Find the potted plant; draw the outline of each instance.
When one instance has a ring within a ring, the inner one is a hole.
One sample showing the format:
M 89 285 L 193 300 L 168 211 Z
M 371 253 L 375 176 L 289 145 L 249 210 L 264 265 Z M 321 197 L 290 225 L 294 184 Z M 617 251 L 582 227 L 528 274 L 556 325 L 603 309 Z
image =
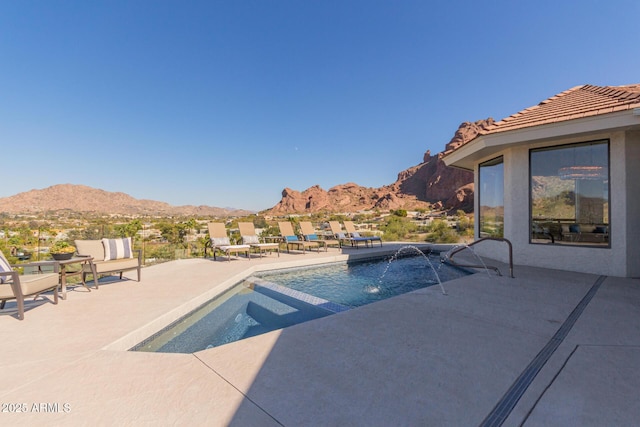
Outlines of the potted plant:
M 54 260 L 67 260 L 73 257 L 76 250 L 76 248 L 68 243 L 63 241 L 56 241 L 50 248 L 49 252 Z

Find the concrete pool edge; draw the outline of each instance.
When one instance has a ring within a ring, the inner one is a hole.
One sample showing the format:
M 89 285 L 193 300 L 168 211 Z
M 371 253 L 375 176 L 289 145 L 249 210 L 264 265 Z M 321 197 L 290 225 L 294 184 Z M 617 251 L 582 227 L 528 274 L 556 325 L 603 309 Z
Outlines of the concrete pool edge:
M 375 251 L 349 252 L 321 258 L 310 258 L 281 261 L 277 259 L 270 263 L 255 265 L 248 265 L 246 269 L 226 279 L 204 292 L 188 301 L 177 306 L 171 310 L 140 327 L 128 333 L 103 347 L 102 350 L 115 351 L 128 351 L 146 339 L 168 327 L 173 323 L 214 298 L 221 295 L 252 275 L 263 272 L 300 267 L 307 267 L 340 262 L 359 261 L 390 256 L 396 253 L 401 246 L 392 246 L 394 247 L 383 248 Z M 433 249 L 435 245 L 427 244 L 412 244 L 420 249 Z

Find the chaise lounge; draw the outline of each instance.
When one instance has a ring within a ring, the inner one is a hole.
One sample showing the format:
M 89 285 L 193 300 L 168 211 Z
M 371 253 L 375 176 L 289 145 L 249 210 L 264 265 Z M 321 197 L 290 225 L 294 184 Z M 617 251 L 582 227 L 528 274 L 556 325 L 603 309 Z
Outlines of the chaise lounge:
M 278 226 L 287 248 L 288 253 L 290 246 L 296 246 L 299 250 L 301 247 L 304 255 L 306 248 L 317 248 L 319 253 L 320 244 L 316 241 L 310 241 L 302 240 L 296 235 L 290 222 L 278 222 Z
M 324 250 L 327 251 L 329 245 L 337 245 L 341 248 L 341 244 L 340 240 L 334 239 L 321 239 L 317 234 L 311 222 L 305 221 L 300 221 L 300 229 L 306 241 L 317 242 L 326 249 Z
M 358 243 L 364 241 L 367 247 L 370 241 L 372 247 L 374 241 L 379 241 L 382 247 L 382 239 L 378 236 L 361 236 L 356 230 L 354 223 L 351 221 L 344 221 L 344 225 L 347 232 L 351 238 L 356 245 L 356 249 Z
M 329 224 L 331 231 L 336 239 L 339 241 L 340 247 L 346 243 L 353 246 L 353 240 L 349 237 L 347 235 L 342 229 L 341 224 L 337 221 L 329 221 Z
M 255 231 L 254 224 L 249 222 L 239 222 L 238 225 L 240 233 L 242 238 L 242 242 L 244 245 L 248 245 L 252 248 L 257 249 L 261 258 L 264 251 L 276 250 L 279 258 L 279 243 L 269 243 L 261 242 Z
M 231 245 L 224 223 L 212 223 L 214 222 L 208 224 L 211 246 L 213 250 L 214 260 L 216 260 L 216 250 L 219 250 L 227 256 L 228 261 L 231 261 L 231 254 L 235 252 L 236 256 L 239 252 L 244 252 L 250 261 L 250 245 L 246 244 L 238 245 Z

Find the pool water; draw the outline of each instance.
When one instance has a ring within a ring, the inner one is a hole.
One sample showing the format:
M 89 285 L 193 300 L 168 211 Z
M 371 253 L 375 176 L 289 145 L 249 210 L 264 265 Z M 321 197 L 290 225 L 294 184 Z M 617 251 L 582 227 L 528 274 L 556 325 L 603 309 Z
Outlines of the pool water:
M 464 276 L 470 273 L 463 270 L 441 263 L 439 257 L 431 256 L 428 262 L 423 256 L 409 256 L 391 260 L 374 260 L 350 264 L 338 263 L 311 268 L 295 269 L 273 273 L 262 273 L 257 276 L 271 282 L 337 303 L 352 307 L 360 306 L 430 286 L 438 284 L 438 277 L 443 282 Z
M 295 291 L 287 295 L 287 288 L 279 292 L 278 287 L 267 283 L 260 285 L 260 279 L 254 278 L 256 283 L 246 281 L 237 285 L 224 294 L 211 300 L 156 334 L 133 347 L 132 351 L 176 353 L 190 353 L 218 346 L 325 316 L 347 309 L 312 296 L 310 301 L 303 301 L 310 296 L 299 297 Z
M 442 282 L 470 274 L 457 268 L 441 264 L 438 258 L 431 258 L 432 267 L 422 255 L 392 260 L 375 260 L 348 264 L 343 262 L 313 267 L 291 269 L 261 274 L 256 277 L 250 277 L 223 294 L 213 299 L 137 345 L 130 350 L 137 351 L 181 353 L 192 353 L 301 323 L 426 287 L 439 284 L 435 272 L 436 270 Z

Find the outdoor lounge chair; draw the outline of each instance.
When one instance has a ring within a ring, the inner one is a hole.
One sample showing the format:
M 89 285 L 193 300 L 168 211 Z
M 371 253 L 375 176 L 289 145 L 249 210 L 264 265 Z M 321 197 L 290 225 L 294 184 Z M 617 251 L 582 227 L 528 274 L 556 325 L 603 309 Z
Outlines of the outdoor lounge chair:
M 229 261 L 231 260 L 231 253 L 245 252 L 248 259 L 250 259 L 250 245 L 246 244 L 238 245 L 231 245 L 230 240 L 227 234 L 225 226 L 223 223 L 209 223 L 208 226 L 210 238 L 211 246 L 213 250 L 214 260 L 216 259 L 216 250 L 219 250 L 226 254 Z
M 332 244 L 336 244 L 341 248 L 341 242 L 336 239 L 321 239 L 317 234 L 311 222 L 305 221 L 300 221 L 300 229 L 303 235 L 305 240 L 313 242 L 317 242 L 324 247 L 326 252 L 328 250 L 328 246 Z
M 287 248 L 288 253 L 290 246 L 296 246 L 299 250 L 301 247 L 304 255 L 306 248 L 310 248 L 314 247 L 318 248 L 318 253 L 320 245 L 318 242 L 308 241 L 302 240 L 295 234 L 291 223 L 287 221 L 288 222 L 278 222 L 279 229 Z
M 53 291 L 54 299 L 53 304 L 58 304 L 58 288 L 60 281 L 57 263 L 49 261 L 48 262 L 20 264 L 19 267 L 32 266 L 38 266 L 38 271 L 40 271 L 40 266 L 46 265 L 50 266 L 53 264 L 53 273 L 28 274 L 20 275 L 13 268 L 9 263 L 2 252 L 0 250 L 0 309 L 4 309 L 7 300 L 16 300 L 19 320 L 24 320 L 24 301 L 25 297 L 32 296 L 36 298 L 42 293 L 46 291 Z
M 263 251 L 276 250 L 279 257 L 279 250 L 280 244 L 276 242 L 269 243 L 261 242 L 255 231 L 254 223 L 249 222 L 239 222 L 238 225 L 243 244 L 246 245 L 248 244 L 251 248 L 258 249 L 261 258 Z
M 365 237 L 360 235 L 356 230 L 355 226 L 352 221 L 344 221 L 345 229 L 351 238 L 356 245 L 356 249 L 358 243 L 364 241 L 367 246 L 369 241 L 373 247 L 373 241 L 379 241 L 382 247 L 382 241 L 379 236 L 371 236 Z
M 352 239 L 343 231 L 341 226 L 338 221 L 329 221 L 329 224 L 331 231 L 336 239 L 338 240 L 341 247 L 346 243 L 353 246 Z

